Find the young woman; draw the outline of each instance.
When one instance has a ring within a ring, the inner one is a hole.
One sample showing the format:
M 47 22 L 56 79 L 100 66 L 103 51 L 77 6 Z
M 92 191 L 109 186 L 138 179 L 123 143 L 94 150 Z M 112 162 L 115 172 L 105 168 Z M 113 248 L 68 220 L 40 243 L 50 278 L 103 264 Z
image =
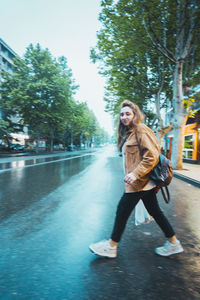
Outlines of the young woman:
M 89 249 L 94 253 L 100 256 L 112 258 L 117 257 L 117 246 L 120 241 L 128 219 L 131 213 L 141 198 L 150 216 L 152 216 L 163 232 L 167 239 L 164 245 L 155 249 L 156 254 L 163 256 L 168 256 L 174 254 L 180 253 L 184 251 L 179 240 L 177 240 L 174 230 L 165 216 L 159 207 L 156 195 L 156 187 L 153 181 L 149 179 L 148 174 L 154 167 L 158 163 L 160 151 L 160 147 L 152 130 L 141 122 L 143 119 L 143 115 L 138 106 L 127 100 L 126 100 L 121 103 L 120 119 L 118 131 L 118 149 L 124 153 L 124 161 L 125 175 L 124 179 L 125 185 L 125 191 L 118 205 L 112 233 L 109 240 L 104 240 L 89 246 Z M 139 141 L 142 152 L 142 158 L 138 146 L 137 140 Z

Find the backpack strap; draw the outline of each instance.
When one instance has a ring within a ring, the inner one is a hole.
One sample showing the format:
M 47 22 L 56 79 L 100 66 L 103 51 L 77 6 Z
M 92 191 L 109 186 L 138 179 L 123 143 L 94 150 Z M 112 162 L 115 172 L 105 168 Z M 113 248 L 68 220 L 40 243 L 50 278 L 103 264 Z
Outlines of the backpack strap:
M 169 203 L 170 199 L 170 196 L 169 191 L 167 186 L 166 185 L 165 190 L 164 192 L 164 188 L 162 187 L 160 187 L 162 194 L 163 197 L 166 203 Z M 165 193 L 165 192 L 166 191 L 167 195 L 167 197 Z

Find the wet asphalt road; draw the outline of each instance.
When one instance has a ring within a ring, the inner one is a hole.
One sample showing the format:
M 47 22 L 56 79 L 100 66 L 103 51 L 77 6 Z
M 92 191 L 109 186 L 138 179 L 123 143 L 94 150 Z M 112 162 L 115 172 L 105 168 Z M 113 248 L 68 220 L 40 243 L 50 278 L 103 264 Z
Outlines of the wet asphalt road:
M 154 248 L 163 244 L 164 240 L 163 235 L 154 221 L 147 225 L 134 226 L 134 215 L 131 216 L 119 247 L 117 259 L 111 260 L 97 257 L 89 252 L 88 245 L 92 242 L 109 237 L 112 228 L 116 207 L 124 187 L 122 182 L 123 172 L 121 166 L 122 160 L 113 149 L 102 149 L 96 153 L 84 153 L 82 157 L 53 159 L 34 161 L 20 161 L 16 164 L 4 166 L 0 173 L 0 299 L 33 299 L 84 300 L 107 299 L 111 300 L 176 299 L 200 299 L 200 189 L 174 178 L 170 188 L 172 202 L 167 206 L 159 195 L 161 205 L 167 216 L 174 227 L 185 249 L 185 253 L 165 258 L 154 255 Z

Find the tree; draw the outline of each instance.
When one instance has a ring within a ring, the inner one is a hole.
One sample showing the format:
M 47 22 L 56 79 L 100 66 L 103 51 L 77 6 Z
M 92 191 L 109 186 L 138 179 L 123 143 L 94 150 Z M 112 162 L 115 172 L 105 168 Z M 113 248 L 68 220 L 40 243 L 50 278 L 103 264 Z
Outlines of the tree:
M 187 118 L 187 112 L 184 108 L 183 85 L 183 76 L 184 72 L 192 78 L 198 73 L 200 64 L 196 57 L 199 57 L 198 51 L 199 51 L 200 26 L 199 22 L 200 16 L 200 9 L 198 1 L 193 0 L 163 1 L 152 1 L 150 2 L 142 0 L 143 18 L 144 25 L 149 38 L 151 40 L 152 44 L 163 56 L 167 60 L 171 61 L 173 72 L 173 100 L 172 98 L 174 116 L 173 119 L 173 131 L 172 162 L 174 169 L 182 169 L 182 160 L 183 140 L 184 128 Z M 160 22 L 165 22 L 166 29 L 171 33 L 171 38 L 165 46 L 160 39 L 160 26 L 155 26 L 155 5 L 163 12 L 164 18 L 160 18 Z M 187 59 L 187 64 L 193 62 L 194 69 L 184 69 L 184 64 Z
M 182 75 L 184 74 L 186 81 L 194 81 L 199 73 L 199 46 L 200 28 L 199 24 L 200 16 L 200 8 L 197 0 L 180 0 L 174 1 L 146 0 L 140 1 L 110 0 L 101 2 L 102 10 L 100 17 L 103 27 L 98 34 L 98 40 L 97 49 L 91 51 L 91 56 L 93 60 L 103 62 L 105 70 L 100 72 L 105 76 L 107 76 L 108 94 L 106 98 L 108 109 L 114 112 L 118 106 L 119 101 L 127 95 L 129 99 L 140 105 L 144 111 L 148 111 L 150 101 L 155 100 L 158 119 L 162 122 L 159 112 L 159 108 L 166 105 L 168 101 L 172 98 L 174 116 L 172 121 L 174 129 L 174 135 L 172 157 L 173 168 L 182 169 L 182 154 L 183 130 L 186 118 L 185 119 L 186 112 L 184 108 Z M 189 67 L 191 64 L 193 68 Z M 162 124 L 160 126 L 162 130 Z
M 92 138 L 96 135 L 96 131 L 99 126 L 97 123 L 96 117 L 95 117 L 94 113 L 90 110 L 85 102 L 81 102 L 83 103 L 77 103 L 75 108 L 74 111 L 74 117 L 72 123 L 72 125 L 74 136 L 79 138 L 79 144 L 83 143 L 87 141 L 90 143 L 92 142 Z
M 146 89 L 143 89 L 143 83 L 145 86 L 145 78 L 147 71 L 146 66 L 139 57 L 140 53 L 135 51 L 135 47 L 138 45 L 135 42 L 138 37 L 134 33 L 128 16 L 126 12 L 126 5 L 115 4 L 114 1 L 102 1 L 102 11 L 99 18 L 103 25 L 103 28 L 97 33 L 98 40 L 97 47 L 91 50 L 91 59 L 95 62 L 103 62 L 100 66 L 100 73 L 107 78 L 107 84 L 105 96 L 106 106 L 107 110 L 114 114 L 118 113 L 119 108 L 119 104 L 122 100 L 127 99 L 134 101 L 141 106 L 142 104 L 145 108 L 146 100 L 148 97 Z
M 53 141 L 55 136 L 55 132 L 63 128 L 65 121 L 72 112 L 73 101 L 72 96 L 77 87 L 74 84 L 72 77 L 71 71 L 67 66 L 67 61 L 63 57 L 56 61 L 51 55 L 48 49 L 43 50 L 38 43 L 35 48 L 32 44 L 27 49 L 23 59 L 17 58 L 14 61 L 14 74 L 4 73 L 4 80 L 1 87 L 1 96 L 2 94 L 1 106 L 5 109 L 12 109 L 24 125 L 28 126 L 37 140 L 42 136 L 39 135 L 46 135 L 50 140 L 51 150 L 53 150 Z
M 100 15 L 100 20 L 104 27 L 98 32 L 98 43 L 96 48 L 91 50 L 91 57 L 94 62 L 103 62 L 103 67 L 101 64 L 100 73 L 107 77 L 107 87 L 105 95 L 106 106 L 108 111 L 115 115 L 119 113 L 119 104 L 123 99 L 128 99 L 138 104 L 144 111 L 150 123 L 153 121 L 148 118 L 156 116 L 152 114 L 152 103 L 154 103 L 156 110 L 156 115 L 159 121 L 160 129 L 164 128 L 160 114 L 160 110 L 165 104 L 164 92 L 166 91 L 171 78 L 168 64 L 166 64 L 163 58 L 152 47 L 151 43 L 147 37 L 142 21 L 142 17 L 140 7 L 137 1 L 102 1 L 102 11 Z M 163 31 L 163 39 L 165 39 L 165 34 Z M 170 96 L 168 91 L 167 96 Z

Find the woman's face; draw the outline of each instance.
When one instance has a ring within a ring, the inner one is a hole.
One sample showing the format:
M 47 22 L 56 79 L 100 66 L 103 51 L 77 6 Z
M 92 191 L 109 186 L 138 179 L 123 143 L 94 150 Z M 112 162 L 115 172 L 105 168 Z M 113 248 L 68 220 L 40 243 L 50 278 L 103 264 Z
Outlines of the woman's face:
M 124 126 L 128 126 L 131 125 L 134 117 L 134 114 L 132 110 L 129 106 L 124 106 L 126 107 L 122 107 L 120 114 L 120 119 L 122 123 Z

